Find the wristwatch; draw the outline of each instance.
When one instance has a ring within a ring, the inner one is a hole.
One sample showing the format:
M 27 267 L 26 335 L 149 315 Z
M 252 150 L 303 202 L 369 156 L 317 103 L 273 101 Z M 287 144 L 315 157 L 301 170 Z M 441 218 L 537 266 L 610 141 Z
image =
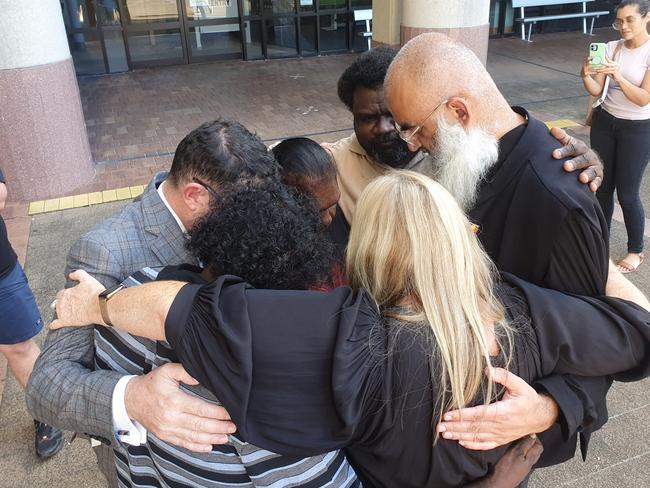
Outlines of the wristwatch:
M 120 291 L 125 288 L 123 284 L 119 284 L 103 291 L 98 297 L 100 310 L 103 322 L 108 326 L 113 326 L 108 311 L 108 301 L 116 295 Z

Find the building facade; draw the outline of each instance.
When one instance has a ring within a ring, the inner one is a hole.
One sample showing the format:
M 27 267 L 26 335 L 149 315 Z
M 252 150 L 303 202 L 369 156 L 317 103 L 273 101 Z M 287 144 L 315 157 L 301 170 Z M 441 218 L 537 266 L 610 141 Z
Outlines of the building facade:
M 61 0 L 62 13 L 77 74 L 86 75 L 120 72 L 145 67 L 212 61 L 222 59 L 236 59 L 251 60 L 316 55 L 365 50 L 368 42 L 361 34 L 365 29 L 365 23 L 354 21 L 353 10 L 372 8 L 372 0 Z
M 231 59 L 250 60 L 331 54 L 366 50 L 368 45 L 363 35 L 365 24 L 354 20 L 354 10 L 375 8 L 374 14 L 387 16 L 399 26 L 402 11 L 419 4 L 441 12 L 450 10 L 475 11 L 475 0 L 419 1 L 415 0 L 266 0 L 60 0 L 61 7 L 71 52 L 78 75 L 94 75 L 127 71 L 138 68 Z M 519 13 L 514 11 L 510 0 L 489 0 L 489 36 L 512 36 L 517 30 Z M 549 32 L 582 28 L 580 18 L 540 23 L 535 30 Z M 589 9 L 610 10 L 612 15 L 596 19 L 596 27 L 609 25 L 613 19 L 613 10 L 619 0 L 598 0 L 589 3 Z M 575 11 L 582 6 L 575 5 L 554 5 L 528 10 L 532 14 L 560 14 Z M 445 23 L 444 19 L 429 19 L 430 24 Z
M 13 199 L 24 200 L 68 194 L 93 179 L 94 170 L 75 75 L 100 75 L 150 67 L 217 61 L 223 59 L 257 60 L 365 51 L 370 46 L 363 32 L 372 29 L 372 43 L 399 46 L 422 32 L 442 32 L 466 44 L 485 62 L 489 36 L 509 35 L 516 29 L 518 13 L 513 11 L 510 0 L 41 0 L 26 18 L 23 2 L 11 2 L 7 0 L 0 21 L 4 42 L 0 47 L 0 90 L 5 96 L 4 115 L 11 123 L 0 129 L 0 148 L 7 156 L 3 169 L 12 182 Z M 574 19 L 541 23 L 534 31 L 578 30 L 582 21 Z M 597 19 L 597 27 L 611 23 L 618 0 L 594 0 L 588 8 L 612 11 L 609 17 Z M 580 7 L 575 5 L 551 5 L 537 9 L 539 14 L 565 13 Z M 372 25 L 368 27 L 363 20 L 355 20 L 355 11 L 372 9 Z

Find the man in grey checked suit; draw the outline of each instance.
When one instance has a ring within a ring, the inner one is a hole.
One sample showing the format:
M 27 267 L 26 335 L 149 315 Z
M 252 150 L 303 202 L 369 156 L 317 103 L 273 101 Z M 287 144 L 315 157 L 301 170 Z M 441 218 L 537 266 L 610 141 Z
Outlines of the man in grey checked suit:
M 111 487 L 116 485 L 115 467 L 111 449 L 106 447 L 118 442 L 127 442 L 142 427 L 160 439 L 196 451 L 209 451 L 213 444 L 224 444 L 235 429 L 224 409 L 182 392 L 178 383 L 192 381 L 178 364 L 166 364 L 144 375 L 131 378 L 115 371 L 96 368 L 93 327 L 50 331 L 27 388 L 28 409 L 36 417 L 64 429 L 86 434 L 102 443 L 96 451 L 99 463 Z M 66 267 L 66 276 L 75 269 L 84 269 L 109 289 L 144 267 L 196 262 L 185 248 L 186 230 L 207 213 L 214 191 L 245 179 L 277 178 L 277 168 L 260 140 L 236 122 L 215 121 L 204 124 L 187 135 L 177 148 L 169 175 L 163 172 L 156 175 L 142 196 L 80 238 L 70 250 Z M 121 421 L 126 415 L 130 433 L 122 432 Z

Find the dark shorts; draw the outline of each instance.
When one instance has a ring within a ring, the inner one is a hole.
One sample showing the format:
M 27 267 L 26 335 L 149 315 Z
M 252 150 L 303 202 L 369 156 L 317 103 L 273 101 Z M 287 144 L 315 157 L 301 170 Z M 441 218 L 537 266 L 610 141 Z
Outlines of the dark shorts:
M 9 345 L 23 342 L 35 336 L 44 326 L 33 294 L 28 284 L 27 279 L 20 264 L 16 263 L 14 269 L 6 276 L 0 279 L 0 344 Z

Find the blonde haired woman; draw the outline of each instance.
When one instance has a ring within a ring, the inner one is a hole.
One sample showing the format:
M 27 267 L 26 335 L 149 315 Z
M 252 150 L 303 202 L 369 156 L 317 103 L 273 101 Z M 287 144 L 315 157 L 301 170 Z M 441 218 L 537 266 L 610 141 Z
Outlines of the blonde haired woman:
M 497 392 L 489 378 L 496 372 L 488 366 L 505 366 L 528 381 L 553 372 L 596 375 L 620 373 L 622 379 L 637 379 L 648 373 L 646 314 L 635 310 L 622 319 L 616 300 L 573 297 L 531 285 L 507 275 L 502 283 L 495 282 L 494 270 L 465 217 L 451 196 L 438 183 L 412 172 L 394 172 L 372 181 L 359 200 L 349 246 L 348 273 L 352 287 L 322 292 L 253 289 L 241 279 L 226 275 L 205 286 L 164 281 L 118 292 L 104 311 L 115 327 L 159 340 L 168 340 L 188 372 L 219 397 L 238 426 L 238 437 L 282 455 L 306 456 L 342 448 L 365 487 L 461 487 L 490 473 L 507 447 L 484 451 L 467 451 L 457 443 L 437 437 L 433 427 L 445 410 L 489 402 Z M 59 294 L 55 327 L 104 322 L 96 301 L 103 287 L 80 271 L 71 277 L 83 283 Z M 483 486 L 517 486 L 523 476 L 509 478 Z M 219 221 L 238 210 L 222 208 Z M 592 321 L 587 336 L 581 328 L 585 321 Z M 214 254 L 216 264 L 227 256 Z M 269 288 L 273 287 L 273 276 L 267 276 Z
M 433 340 L 431 355 L 439 368 L 439 413 L 470 403 L 480 392 L 485 367 L 490 364 L 490 355 L 499 356 L 500 352 L 495 326 L 510 343 L 512 333 L 505 321 L 503 306 L 496 298 L 493 288 L 496 269 L 482 249 L 454 198 L 437 183 L 423 175 L 396 173 L 376 180 L 363 194 L 358 207 L 348 246 L 347 267 L 352 288 L 368 290 L 381 312 L 392 319 L 396 327 L 407 324 L 427 325 Z M 487 398 L 492 396 L 491 385 L 487 382 Z

